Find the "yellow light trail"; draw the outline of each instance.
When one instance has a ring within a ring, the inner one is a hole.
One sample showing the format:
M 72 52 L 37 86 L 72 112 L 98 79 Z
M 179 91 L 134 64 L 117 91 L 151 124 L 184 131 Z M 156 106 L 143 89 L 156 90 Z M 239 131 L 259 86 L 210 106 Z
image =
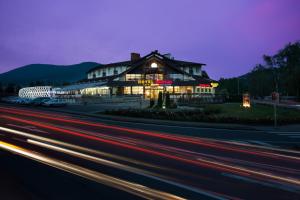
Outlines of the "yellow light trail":
M 28 133 L 21 131 L 16 130 L 0 126 L 0 130 L 16 135 L 22 136 L 24 137 L 33 139 L 49 143 L 58 145 L 85 152 L 93 154 L 111 158 L 124 161 L 127 162 L 133 163 L 135 164 L 144 166 L 159 169 L 164 169 L 161 167 L 146 163 L 136 160 L 133 159 L 107 153 L 95 150 L 80 146 L 59 141 L 56 140 L 43 137 Z M 167 170 L 169 169 L 165 169 L 166 171 Z
M 42 163 L 56 168 L 85 178 L 91 180 L 98 182 L 117 189 L 122 190 L 127 192 L 141 197 L 146 199 L 150 199 L 167 200 L 167 199 L 174 200 L 180 200 L 185 199 L 178 196 L 157 190 L 146 187 L 145 186 L 120 179 L 100 173 L 80 166 L 66 162 L 60 161 L 60 160 L 48 157 L 36 152 L 31 151 L 15 145 L 2 141 L 0 141 L 0 148 L 13 153 Z

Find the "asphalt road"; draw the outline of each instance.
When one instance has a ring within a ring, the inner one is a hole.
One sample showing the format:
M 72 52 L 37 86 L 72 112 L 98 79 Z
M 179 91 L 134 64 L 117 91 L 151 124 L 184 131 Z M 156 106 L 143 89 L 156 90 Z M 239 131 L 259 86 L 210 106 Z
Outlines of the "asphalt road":
M 0 127 L 1 171 L 7 172 L 15 179 L 22 191 L 19 195 L 31 195 L 38 199 L 80 199 L 84 196 L 88 199 L 130 199 L 137 198 L 160 199 L 300 199 L 300 152 L 274 147 L 277 141 L 295 142 L 298 138 L 291 138 L 283 133 L 275 133 L 259 131 L 233 130 L 193 127 L 187 127 L 121 122 L 47 111 L 34 108 L 16 107 L 0 105 Z M 268 146 L 261 146 L 257 144 L 264 144 Z

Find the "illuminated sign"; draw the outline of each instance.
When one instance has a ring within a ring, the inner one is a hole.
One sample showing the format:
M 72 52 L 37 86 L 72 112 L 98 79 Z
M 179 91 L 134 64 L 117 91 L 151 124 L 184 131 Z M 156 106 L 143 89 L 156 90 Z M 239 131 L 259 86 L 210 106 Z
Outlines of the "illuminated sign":
M 279 93 L 277 92 L 272 92 L 271 97 L 272 97 L 272 101 L 277 102 L 278 104 L 279 100 Z
M 246 108 L 250 108 L 251 106 L 250 101 L 250 97 L 249 93 L 245 93 L 244 95 L 243 93 L 243 107 Z
M 171 80 L 157 80 L 156 79 L 155 84 L 164 85 L 172 85 L 173 83 L 173 81 Z
M 216 86 L 217 88 L 219 84 L 215 82 L 211 83 L 211 86 L 215 88 Z
M 152 80 L 138 80 L 138 84 L 142 85 L 149 86 L 154 83 L 153 82 Z
M 211 87 L 211 84 L 199 84 L 200 87 Z

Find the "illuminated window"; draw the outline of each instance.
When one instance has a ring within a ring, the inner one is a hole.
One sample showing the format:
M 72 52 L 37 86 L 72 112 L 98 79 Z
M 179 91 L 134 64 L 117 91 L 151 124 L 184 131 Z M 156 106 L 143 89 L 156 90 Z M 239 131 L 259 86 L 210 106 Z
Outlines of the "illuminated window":
M 166 86 L 166 91 L 170 93 L 173 93 L 173 86 Z M 180 87 L 178 86 L 174 86 L 174 93 L 180 93 Z
M 157 68 L 158 67 L 157 63 L 153 62 L 152 64 L 151 62 L 151 68 Z
M 147 74 L 146 76 L 146 80 L 163 80 L 163 74 Z
M 126 74 L 126 81 L 132 81 L 141 80 L 142 78 L 142 74 Z
M 109 95 L 109 88 L 107 87 L 96 87 L 94 88 L 86 88 L 81 90 L 81 94 L 84 95 L 90 96 L 95 95 L 100 95 L 98 96 L 105 95 Z
M 132 89 L 132 94 L 143 94 L 143 87 L 141 86 L 133 86 Z M 124 94 L 131 94 L 131 87 L 125 87 L 124 90 Z
M 182 80 L 183 79 L 183 75 L 181 74 L 169 74 L 168 77 L 169 75 L 169 79 L 178 80 Z

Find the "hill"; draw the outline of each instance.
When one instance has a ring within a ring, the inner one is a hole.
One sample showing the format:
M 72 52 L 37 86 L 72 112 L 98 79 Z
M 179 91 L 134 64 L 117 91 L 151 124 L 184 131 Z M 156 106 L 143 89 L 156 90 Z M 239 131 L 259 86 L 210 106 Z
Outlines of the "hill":
M 33 82 L 41 82 L 45 84 L 58 85 L 65 83 L 71 83 L 86 78 L 86 72 L 90 69 L 100 64 L 93 62 L 83 62 L 83 63 L 71 65 L 61 65 L 39 64 L 31 64 L 0 74 L 0 82 L 5 85 L 12 83 L 24 86 L 28 86 Z

